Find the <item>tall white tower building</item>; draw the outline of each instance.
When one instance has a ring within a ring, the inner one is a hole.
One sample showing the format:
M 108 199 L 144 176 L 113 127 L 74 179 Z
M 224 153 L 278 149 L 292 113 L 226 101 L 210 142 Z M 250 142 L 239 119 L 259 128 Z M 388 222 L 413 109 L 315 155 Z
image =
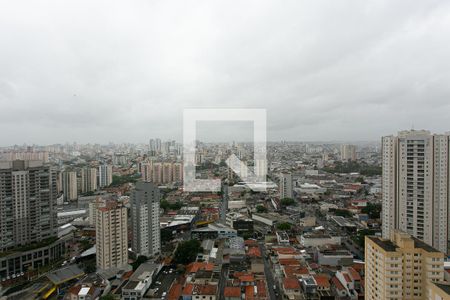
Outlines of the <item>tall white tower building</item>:
M 35 242 L 39 242 L 48 238 L 57 236 L 57 214 L 56 201 L 57 197 L 56 182 L 56 171 L 50 167 L 43 164 L 42 161 L 33 161 L 13 160 L 15 161 L 0 162 L 0 252 L 18 246 L 28 245 Z
M 127 208 L 121 203 L 114 200 L 106 200 L 104 206 L 97 208 L 95 221 L 96 223 L 96 262 L 97 268 L 105 270 L 115 267 L 116 268 L 121 268 L 127 265 L 128 261 L 128 247 Z
M 77 173 L 74 171 L 64 171 L 62 174 L 62 185 L 64 197 L 65 202 L 66 201 L 73 201 L 77 200 L 78 196 L 78 194 Z
M 398 136 L 387 136 L 382 138 L 382 165 L 383 169 L 382 180 L 383 210 L 382 208 L 383 238 L 389 238 L 393 229 L 399 229 L 406 232 L 443 252 L 448 254 L 450 236 L 449 225 L 449 134 L 439 135 L 422 130 L 400 131 Z
M 292 176 L 290 173 L 282 173 L 280 176 L 280 182 L 279 186 L 280 194 L 280 199 L 287 198 L 293 198 Z
M 99 187 L 101 188 L 107 186 L 109 186 L 112 182 L 112 166 L 107 164 L 104 164 L 99 166 L 99 173 L 98 171 L 99 179 Z
M 97 168 L 86 167 L 81 170 L 81 191 L 82 193 L 93 192 L 93 191 L 97 190 Z
M 140 255 L 149 256 L 153 256 L 159 253 L 161 248 L 160 235 L 160 224 L 159 220 L 160 200 L 160 195 L 158 187 L 154 184 L 149 182 L 138 182 L 131 195 L 131 214 L 133 238 L 132 241 L 132 250 Z

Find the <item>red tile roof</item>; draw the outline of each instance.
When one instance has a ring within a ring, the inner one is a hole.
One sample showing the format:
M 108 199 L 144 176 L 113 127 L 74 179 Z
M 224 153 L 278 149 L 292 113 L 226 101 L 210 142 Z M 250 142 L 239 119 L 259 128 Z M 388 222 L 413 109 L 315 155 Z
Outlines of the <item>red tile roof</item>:
M 212 271 L 214 269 L 214 265 L 213 263 L 201 262 L 193 262 L 187 266 L 186 272 L 189 273 L 195 273 L 200 270 Z
M 361 277 L 359 273 L 354 269 L 350 267 L 349 269 L 348 267 L 348 271 L 351 277 L 354 281 L 360 281 L 361 279 Z
M 217 285 L 200 285 L 198 291 L 197 295 L 216 295 L 217 291 Z
M 257 290 L 257 295 L 259 298 L 263 298 L 267 297 L 267 293 L 265 280 L 259 280 L 256 282 Z
M 245 240 L 244 242 L 246 246 L 257 246 L 258 244 L 256 240 L 248 239 L 250 240 Z
M 245 289 L 245 299 L 247 300 L 251 300 L 255 299 L 254 296 L 255 296 L 254 291 L 254 286 L 246 286 Z
M 286 277 L 295 277 L 299 275 L 304 275 L 309 274 L 309 270 L 307 268 L 294 266 L 284 266 L 284 273 Z
M 255 279 L 253 275 L 251 274 L 246 274 L 248 275 L 243 275 L 239 277 L 239 280 L 242 282 L 254 282 Z
M 193 289 L 194 289 L 194 285 L 192 284 L 185 284 L 187 285 L 183 288 L 182 295 L 192 295 Z
M 261 253 L 260 249 L 257 247 L 249 247 L 248 252 L 247 250 L 247 255 L 253 257 L 260 257 L 262 256 Z
M 277 247 L 279 248 L 274 248 L 275 251 L 279 254 L 298 254 L 297 250 L 293 249 L 295 248 L 289 247 Z
M 225 287 L 224 290 L 224 296 L 227 297 L 241 297 L 241 288 L 239 287 Z
M 348 273 L 343 273 L 344 279 L 345 279 L 347 283 L 351 283 L 352 281 L 352 280 L 349 275 Z
M 330 284 L 328 276 L 322 275 L 313 275 L 313 276 L 316 281 L 318 286 L 325 288 L 330 288 L 331 284 Z
M 182 289 L 183 289 L 182 285 L 178 283 L 174 283 L 176 284 L 173 284 L 168 293 L 167 299 L 170 300 L 178 300 L 180 297 L 182 293 Z
M 287 289 L 299 289 L 300 287 L 300 283 L 298 279 L 294 277 L 287 277 L 289 278 L 284 278 L 283 283 L 284 288 Z
M 335 289 L 341 290 L 339 291 L 345 290 L 345 289 L 341 282 L 335 277 L 333 277 L 332 280 L 333 285 L 337 288 Z
M 282 265 L 296 266 L 300 266 L 301 264 L 299 260 L 295 259 L 279 259 L 279 264 Z

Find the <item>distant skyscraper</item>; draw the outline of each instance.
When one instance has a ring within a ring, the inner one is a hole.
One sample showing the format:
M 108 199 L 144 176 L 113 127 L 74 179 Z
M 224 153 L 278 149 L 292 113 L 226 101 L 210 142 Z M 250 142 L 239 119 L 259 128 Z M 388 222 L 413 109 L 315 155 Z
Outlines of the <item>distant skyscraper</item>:
M 176 182 L 180 183 L 183 182 L 183 164 L 181 163 L 173 163 L 173 181 Z
M 83 193 L 92 192 L 97 190 L 97 168 L 86 167 L 81 170 L 81 192 Z
M 78 197 L 77 173 L 74 171 L 64 171 L 62 174 L 62 184 L 64 199 L 64 201 L 76 201 Z
M 108 186 L 112 183 L 112 166 L 108 164 L 103 164 L 99 166 L 99 170 L 98 174 L 99 178 L 99 187 L 102 188 Z
M 280 192 L 280 199 L 287 198 L 293 198 L 293 192 L 292 179 L 292 175 L 289 173 L 282 173 L 280 176 L 279 190 Z
M 408 233 L 445 253 L 449 252 L 450 231 L 448 222 L 450 213 L 449 206 L 449 135 L 434 135 L 427 131 L 419 131 L 413 130 L 399 132 L 398 136 L 387 136 L 382 138 L 382 165 L 383 169 L 382 180 L 382 194 L 383 198 L 382 219 L 383 237 L 388 238 L 392 229 L 396 228 Z
M 133 238 L 132 241 L 132 250 L 140 255 L 149 256 L 153 256 L 161 252 L 159 212 L 160 208 L 160 195 L 158 187 L 154 184 L 149 182 L 138 182 L 131 195 L 131 214 Z
M 157 138 L 155 140 L 155 149 L 157 153 L 161 153 L 162 147 L 161 139 Z
M 163 163 L 162 168 L 162 183 L 166 184 L 168 183 L 172 183 L 173 181 L 173 164 L 171 163 Z
M 161 152 L 165 155 L 166 155 L 170 154 L 171 142 L 169 141 L 165 141 L 167 142 L 162 143 L 162 147 Z
M 57 220 L 56 201 L 57 197 L 56 182 L 56 173 L 53 169 L 39 161 L 26 161 L 17 160 L 8 162 L 0 162 L 0 251 L 19 246 L 41 241 L 47 238 L 57 236 Z
M 106 200 L 104 206 L 97 208 L 96 215 L 96 262 L 97 268 L 104 270 L 109 269 L 114 267 L 121 268 L 127 265 L 128 261 L 128 239 L 127 216 L 127 208 L 120 203 L 114 200 Z
M 343 144 L 342 146 L 341 144 L 341 160 L 344 161 L 356 161 L 357 157 L 356 152 L 356 146 L 354 145 Z
M 142 162 L 141 165 L 141 177 L 144 182 L 151 182 L 152 180 L 153 165 L 151 161 L 149 162 Z
M 163 169 L 163 164 L 161 163 L 153 163 L 152 168 L 152 172 L 151 181 L 154 183 L 158 185 L 162 183 Z
M 444 253 L 433 248 L 423 242 L 397 230 L 391 230 L 391 239 L 384 239 L 377 237 L 366 237 L 365 248 L 365 300 L 382 300 L 386 299 L 395 300 L 428 299 L 444 299 L 442 298 L 429 298 L 430 290 L 434 288 L 434 283 L 442 282 L 444 279 Z

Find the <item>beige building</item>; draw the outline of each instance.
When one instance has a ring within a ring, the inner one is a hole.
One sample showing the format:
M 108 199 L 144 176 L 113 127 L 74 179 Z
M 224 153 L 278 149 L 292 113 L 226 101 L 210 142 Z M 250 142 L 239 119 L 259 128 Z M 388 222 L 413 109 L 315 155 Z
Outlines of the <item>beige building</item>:
M 183 182 L 183 164 L 178 162 L 179 163 L 173 163 L 173 181 L 175 182 L 179 182 L 179 183 Z
M 418 239 L 394 229 L 391 233 L 391 239 L 387 239 L 371 236 L 366 236 L 365 241 L 365 300 L 420 300 L 428 299 L 429 292 L 432 282 L 444 282 L 444 253 L 443 253 L 428 245 Z
M 113 267 L 120 268 L 126 266 L 128 262 L 128 249 L 127 208 L 121 203 L 114 200 L 106 200 L 103 207 L 98 207 L 96 213 L 96 260 L 97 268 L 105 270 Z
M 64 201 L 76 201 L 78 197 L 78 192 L 77 173 L 74 171 L 64 171 L 62 174 L 62 188 L 64 197 Z
M 449 194 L 449 134 L 437 135 L 424 130 L 399 131 L 398 136 L 387 136 L 382 138 L 382 188 L 383 206 L 382 210 L 383 232 L 383 238 L 389 238 L 391 229 L 399 229 L 406 232 L 445 253 L 449 253 L 449 247 L 450 233 L 448 221 L 450 215 L 449 204 L 450 199 Z
M 148 161 L 141 163 L 141 177 L 143 181 L 148 182 L 152 182 L 158 185 L 163 184 L 168 184 L 176 182 L 183 182 L 183 164 L 178 162 L 172 163 L 174 162 L 158 162 Z
M 81 170 L 81 192 L 83 193 L 92 192 L 97 190 L 97 170 L 96 168 L 86 167 Z
M 166 184 L 168 183 L 172 183 L 173 179 L 173 164 L 171 163 L 163 163 L 162 170 L 162 183 Z
M 343 144 L 340 148 L 341 156 L 341 160 L 344 161 L 356 161 L 357 159 L 356 151 L 356 147 L 355 145 Z

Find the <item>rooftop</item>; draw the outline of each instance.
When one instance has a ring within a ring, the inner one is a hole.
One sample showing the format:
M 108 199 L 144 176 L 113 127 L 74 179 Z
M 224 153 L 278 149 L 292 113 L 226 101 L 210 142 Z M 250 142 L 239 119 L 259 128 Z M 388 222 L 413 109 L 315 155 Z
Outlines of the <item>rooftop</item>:
M 392 241 L 388 240 L 382 240 L 381 238 L 374 236 L 367 236 L 370 240 L 374 242 L 377 246 L 381 247 L 384 251 L 391 252 L 395 252 L 397 248 L 397 247 Z
M 283 283 L 284 288 L 287 289 L 300 289 L 300 283 L 298 279 L 294 277 L 289 277 L 291 278 L 284 278 Z

